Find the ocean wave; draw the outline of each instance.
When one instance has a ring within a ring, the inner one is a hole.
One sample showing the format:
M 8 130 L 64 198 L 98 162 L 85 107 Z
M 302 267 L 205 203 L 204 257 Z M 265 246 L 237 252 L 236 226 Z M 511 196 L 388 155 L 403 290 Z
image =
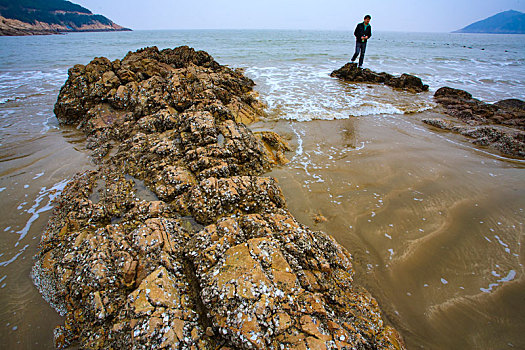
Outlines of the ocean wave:
M 377 103 L 371 103 L 369 104 L 364 104 L 355 110 L 351 110 L 350 113 L 351 116 L 361 116 L 374 115 L 395 114 L 404 114 L 405 112 L 398 108 L 392 105 L 383 104 Z
M 284 66 L 250 67 L 245 73 L 256 82 L 256 88 L 260 94 L 261 98 L 267 105 L 270 119 L 280 119 L 300 121 L 346 119 L 353 117 L 358 117 L 372 115 L 405 114 L 416 113 L 432 108 L 436 105 L 426 97 L 403 92 L 394 91 L 388 87 L 374 84 L 347 84 L 329 76 L 334 63 L 316 66 L 294 63 Z
M 68 73 L 60 69 L 54 69 L 49 71 L 36 70 L 20 71 L 6 71 L 0 72 L 0 104 L 5 104 L 32 97 L 36 95 L 41 95 L 50 93 L 58 90 L 65 81 Z

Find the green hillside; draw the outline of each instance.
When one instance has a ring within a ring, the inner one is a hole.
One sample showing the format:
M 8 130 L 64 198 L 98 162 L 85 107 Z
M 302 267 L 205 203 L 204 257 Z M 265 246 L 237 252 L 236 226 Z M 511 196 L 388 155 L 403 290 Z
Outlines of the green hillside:
M 508 11 L 502 12 L 480 21 L 476 22 L 454 32 L 457 33 L 483 33 L 506 34 L 525 34 L 525 14 L 518 11 L 510 10 Z
M 109 19 L 101 15 L 95 15 L 89 10 L 77 4 L 63 0 L 0 0 L 0 15 L 5 18 L 11 20 L 17 20 L 32 25 L 39 23 L 43 23 L 55 27 L 57 31 L 85 31 L 88 26 L 100 28 L 107 28 L 107 30 L 126 30 L 115 24 Z

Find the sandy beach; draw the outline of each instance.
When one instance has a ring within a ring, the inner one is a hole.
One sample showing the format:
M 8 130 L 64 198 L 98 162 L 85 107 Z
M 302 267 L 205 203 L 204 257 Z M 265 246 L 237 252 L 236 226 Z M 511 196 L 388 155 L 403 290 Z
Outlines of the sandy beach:
M 375 50 L 369 50 L 369 66 L 396 74 L 406 72 L 420 76 L 432 91 L 418 94 L 396 91 L 381 85 L 344 83 L 328 75 L 347 61 L 348 47 L 341 44 L 348 33 L 311 32 L 306 40 L 296 32 L 270 32 L 268 42 L 255 42 L 258 33 L 201 32 L 139 32 L 131 33 L 102 33 L 104 40 L 94 34 L 48 37 L 39 42 L 27 37 L 16 43 L 7 39 L 0 73 L 1 151 L 0 202 L 3 207 L 0 250 L 1 345 L 7 348 L 26 347 L 53 348 L 53 328 L 64 321 L 43 299 L 28 276 L 55 199 L 77 172 L 94 168 L 84 135 L 77 129 L 58 125 L 52 108 L 70 67 L 77 63 L 87 64 L 95 55 L 121 59 L 127 51 L 150 44 L 171 47 L 188 43 L 211 52 L 220 63 L 245 69 L 246 75 L 254 81 L 261 100 L 267 104 L 267 117 L 249 127 L 255 131 L 273 130 L 289 141 L 292 150 L 284 154 L 291 161 L 264 175 L 277 178 L 291 213 L 302 224 L 331 235 L 352 254 L 356 279 L 376 298 L 386 321 L 400 331 L 409 349 L 426 348 L 496 348 L 525 346 L 521 330 L 523 326 L 523 211 L 525 207 L 523 161 L 470 142 L 467 138 L 426 125 L 421 120 L 443 116 L 433 99 L 433 92 L 445 84 L 466 90 L 487 103 L 516 96 L 523 85 L 519 38 L 511 37 L 496 40 L 482 35 L 473 37 L 472 49 L 464 48 L 464 37 L 443 35 L 431 46 L 425 34 L 406 34 L 402 41 L 418 48 L 418 57 L 404 56 L 395 35 L 377 33 Z M 499 54 L 495 48 L 504 39 L 509 52 Z M 237 37 L 237 42 L 224 46 L 225 38 Z M 502 54 L 505 61 L 494 64 L 493 56 Z M 292 48 L 284 57 L 282 44 Z M 77 47 L 76 55 L 64 55 Z M 389 51 L 391 57 L 379 53 Z

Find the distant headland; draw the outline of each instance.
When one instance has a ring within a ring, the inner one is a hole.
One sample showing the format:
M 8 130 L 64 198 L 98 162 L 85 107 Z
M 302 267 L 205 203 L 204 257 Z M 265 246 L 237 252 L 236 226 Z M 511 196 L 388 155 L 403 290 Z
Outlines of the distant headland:
M 119 31 L 130 31 L 131 29 L 125 28 L 115 23 L 109 19 L 101 15 L 94 14 L 89 10 L 77 4 L 63 0 L 0 0 L 0 36 L 42 35 L 69 32 Z
M 513 10 L 508 10 L 495 15 L 480 21 L 471 24 L 461 29 L 454 31 L 454 33 L 481 33 L 504 34 L 525 34 L 525 13 Z

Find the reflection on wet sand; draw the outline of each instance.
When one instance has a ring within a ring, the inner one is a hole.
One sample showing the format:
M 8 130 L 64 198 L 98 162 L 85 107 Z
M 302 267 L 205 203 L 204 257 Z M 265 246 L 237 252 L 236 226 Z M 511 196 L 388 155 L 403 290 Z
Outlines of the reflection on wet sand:
M 1 210 L 0 245 L 0 319 L 2 323 L 0 327 L 0 348 L 8 349 L 25 348 L 53 348 L 53 329 L 55 325 L 63 322 L 62 318 L 44 301 L 34 286 L 29 276 L 32 263 L 32 257 L 36 254 L 37 246 L 52 209 L 52 200 L 58 196 L 73 174 L 91 167 L 87 152 L 76 149 L 76 144 L 85 142 L 84 136 L 74 129 L 64 128 L 49 131 L 42 135 L 27 139 L 25 135 L 10 134 L 9 142 L 4 142 L 0 151 L 0 204 Z
M 523 211 L 525 207 L 524 166 L 521 162 L 494 157 L 464 141 L 429 131 L 419 122 L 425 113 L 414 115 L 392 116 L 372 116 L 331 121 L 291 122 L 272 122 L 255 125 L 261 128 L 270 127 L 289 137 L 296 150 L 291 155 L 291 163 L 270 173 L 280 181 L 291 211 L 301 222 L 329 233 L 352 252 L 358 274 L 357 283 L 362 283 L 379 301 L 388 318 L 403 334 L 409 348 L 476 348 L 487 349 L 525 346 L 522 330 L 525 326 L 523 313 L 525 289 L 523 282 Z M 319 214 L 327 218 L 326 222 L 314 219 Z

